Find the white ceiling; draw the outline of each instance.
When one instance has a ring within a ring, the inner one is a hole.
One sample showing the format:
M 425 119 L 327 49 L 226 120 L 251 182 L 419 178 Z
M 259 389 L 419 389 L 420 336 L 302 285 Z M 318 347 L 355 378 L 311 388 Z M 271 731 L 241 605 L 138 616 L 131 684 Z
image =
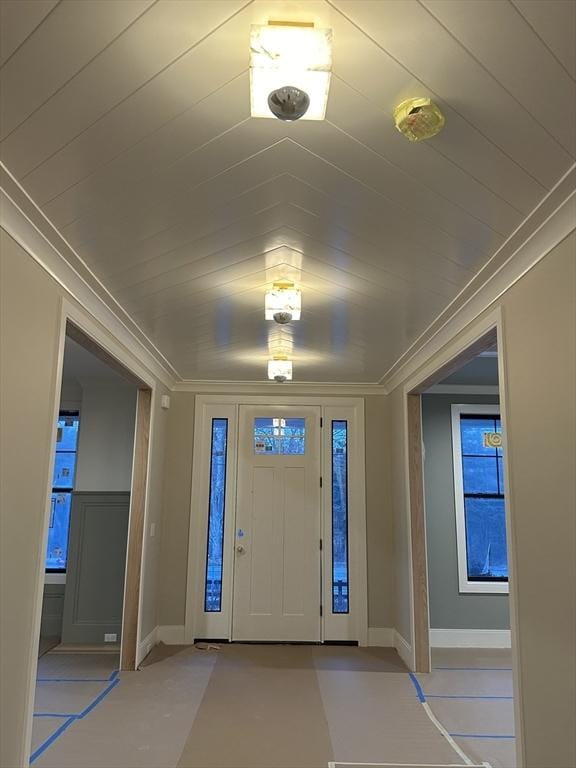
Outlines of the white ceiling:
M 376 382 L 483 265 L 571 166 L 576 154 L 576 4 L 570 0 L 348 0 L 289 2 L 230 0 L 81 0 L 0 0 L 0 132 L 2 161 L 61 233 L 185 379 L 264 380 L 268 355 L 282 347 L 294 357 L 295 381 Z M 334 30 L 334 67 L 326 121 L 290 124 L 249 118 L 248 41 L 250 23 L 270 20 L 310 20 Z M 446 113 L 446 130 L 429 142 L 410 144 L 395 130 L 390 113 L 402 98 L 430 94 Z M 278 278 L 293 278 L 303 289 L 303 320 L 283 330 L 263 320 L 263 291 Z

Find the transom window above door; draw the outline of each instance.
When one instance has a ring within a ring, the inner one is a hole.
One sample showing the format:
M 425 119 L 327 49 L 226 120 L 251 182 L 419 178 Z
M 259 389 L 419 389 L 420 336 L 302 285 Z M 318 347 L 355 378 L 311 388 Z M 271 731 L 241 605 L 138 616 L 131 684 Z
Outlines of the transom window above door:
M 254 453 L 274 455 L 280 454 L 287 455 L 305 455 L 306 427 L 306 418 L 268 418 L 256 417 L 254 421 L 253 437 L 254 441 Z

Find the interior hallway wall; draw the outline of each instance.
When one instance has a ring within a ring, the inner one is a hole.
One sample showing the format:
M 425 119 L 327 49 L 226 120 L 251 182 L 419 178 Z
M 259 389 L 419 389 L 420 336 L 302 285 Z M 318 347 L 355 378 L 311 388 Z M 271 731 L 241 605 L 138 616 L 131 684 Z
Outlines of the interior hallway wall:
M 460 593 L 459 589 L 454 484 L 453 475 L 452 422 L 451 405 L 456 404 L 471 403 L 476 404 L 499 403 L 499 396 L 427 394 L 422 397 L 423 442 L 425 447 L 424 476 L 428 562 L 430 627 L 445 629 L 509 629 L 510 625 L 507 594 Z
M 576 720 L 575 666 L 576 628 L 576 479 L 575 403 L 576 379 L 576 233 L 572 233 L 511 287 L 489 309 L 502 306 L 503 322 L 502 346 L 507 390 L 507 429 L 512 539 L 510 543 L 515 563 L 517 625 L 519 649 L 519 678 L 524 760 L 527 768 L 565 768 L 576 764 L 576 737 L 573 725 Z M 411 632 L 410 581 L 410 552 L 407 515 L 404 404 L 401 384 L 391 393 L 393 458 L 393 499 L 397 536 L 396 563 L 396 627 L 409 640 Z
M 131 482 L 137 390 L 135 385 L 118 381 L 108 382 L 84 378 L 81 382 L 82 390 L 82 398 L 78 444 L 78 453 L 75 486 L 75 491 L 130 491 Z
M 184 626 L 185 618 L 193 449 L 194 413 L 194 392 L 173 392 L 168 421 L 168 437 L 166 457 L 163 501 L 164 513 L 162 537 L 158 617 L 160 625 Z M 388 438 L 388 411 L 384 396 L 365 396 L 366 428 L 366 478 L 368 565 L 368 598 L 369 628 L 394 627 L 394 544 L 391 509 L 388 499 L 390 480 L 390 446 Z
M 31 685 L 36 668 L 46 541 L 42 537 L 47 515 L 47 495 L 50 482 L 50 459 L 55 438 L 54 405 L 56 396 L 61 301 L 66 292 L 3 229 L 0 233 L 0 270 L 1 308 L 0 339 L 2 379 L 0 406 L 2 470 L 0 516 L 1 573 L 0 585 L 0 703 L 2 730 L 0 737 L 0 765 L 4 768 L 17 768 L 27 764 L 31 721 L 28 717 L 33 692 Z M 160 520 L 160 503 L 164 448 L 162 420 L 166 417 L 159 407 L 159 397 L 168 390 L 156 381 L 157 402 L 152 423 L 151 469 L 148 513 L 150 522 Z M 157 584 L 157 549 L 159 538 L 146 537 L 144 555 L 144 587 L 142 595 L 141 625 L 143 632 L 156 622 L 157 597 L 153 585 Z

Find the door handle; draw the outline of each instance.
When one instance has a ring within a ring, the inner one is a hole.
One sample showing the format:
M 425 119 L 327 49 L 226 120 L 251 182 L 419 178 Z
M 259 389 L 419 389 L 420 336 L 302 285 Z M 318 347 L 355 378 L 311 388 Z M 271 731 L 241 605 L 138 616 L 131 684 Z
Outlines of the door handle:
M 237 553 L 239 554 L 243 554 L 245 553 L 245 549 L 242 545 L 238 545 L 236 548 Z

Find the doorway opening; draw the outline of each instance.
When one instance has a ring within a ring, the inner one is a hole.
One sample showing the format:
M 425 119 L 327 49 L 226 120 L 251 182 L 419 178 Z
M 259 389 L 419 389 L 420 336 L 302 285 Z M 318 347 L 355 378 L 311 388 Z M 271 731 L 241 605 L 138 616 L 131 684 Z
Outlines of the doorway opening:
M 44 592 L 38 655 L 77 652 L 110 653 L 117 656 L 116 668 L 135 669 L 143 517 L 148 455 L 151 389 L 75 325 L 68 321 L 65 331 L 61 389 L 55 431 L 53 477 L 50 497 Z
M 461 749 L 478 762 L 515 766 L 515 723 L 518 698 L 514 670 L 516 664 L 513 566 L 510 553 L 510 512 L 508 502 L 504 383 L 499 355 L 497 324 L 424 380 L 406 388 L 412 552 L 414 625 L 413 635 L 415 671 L 424 674 L 419 680 L 430 708 Z

